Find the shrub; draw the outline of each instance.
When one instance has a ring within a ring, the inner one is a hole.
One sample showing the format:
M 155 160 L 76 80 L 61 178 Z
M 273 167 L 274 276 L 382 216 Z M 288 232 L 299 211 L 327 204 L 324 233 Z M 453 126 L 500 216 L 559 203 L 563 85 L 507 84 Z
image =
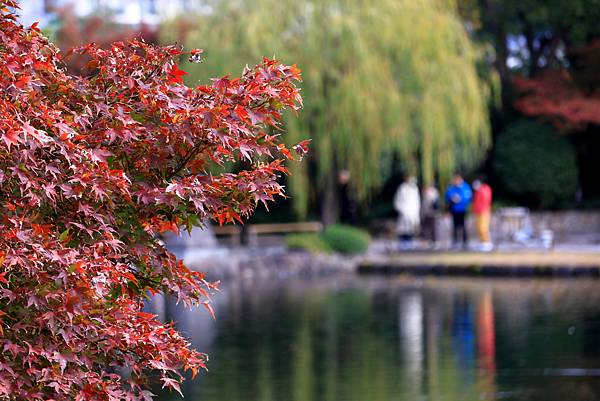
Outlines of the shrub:
M 369 247 L 371 239 L 369 234 L 362 230 L 353 227 L 342 225 L 330 225 L 321 233 L 322 237 L 326 243 L 333 251 L 345 254 L 355 254 L 365 252 Z
M 314 254 L 319 253 L 328 253 L 332 251 L 332 250 L 327 243 L 320 234 L 316 233 L 299 233 L 295 234 L 290 234 L 286 236 L 285 243 L 289 249 L 298 250 L 302 250 L 307 251 Z
M 203 305 L 211 310 L 208 297 L 214 287 L 201 273 L 191 271 L 162 246 L 157 235 L 212 217 L 223 223 L 249 215 L 258 202 L 267 202 L 283 192 L 276 178 L 287 171 L 281 163 L 292 154 L 268 129 L 279 126 L 284 108 L 297 109 L 301 100 L 294 82 L 299 79 L 298 70 L 266 59 L 258 67 L 245 69 L 241 77 L 215 79 L 211 84 L 192 88 L 185 86 L 176 59 L 185 54 L 175 46 L 156 47 L 139 40 L 117 43 L 105 50 L 90 44 L 75 51 L 88 56 L 88 76 L 70 76 L 64 71 L 56 49 L 35 26 L 25 29 L 10 10 L 18 5 L 12 0 L 0 0 L 0 273 L 0 400 L 148 400 L 147 379 L 156 378 L 163 386 L 179 391 L 182 368 L 194 374 L 205 365 L 206 356 L 190 348 L 190 344 L 170 323 L 164 324 L 142 310 L 147 294 L 166 293 L 188 306 Z M 249 168 L 234 175 L 214 172 L 213 165 L 244 158 Z M 300 155 L 306 150 L 303 142 L 294 148 Z M 198 61 L 200 49 L 187 54 Z M 125 378 L 115 372 L 129 372 Z
M 520 120 L 509 126 L 506 131 L 500 134 L 497 141 L 493 158 L 493 167 L 494 173 L 506 191 L 528 207 L 556 207 L 560 206 L 573 197 L 576 191 L 578 183 L 578 172 L 575 151 L 571 143 L 548 126 L 540 124 L 532 120 Z

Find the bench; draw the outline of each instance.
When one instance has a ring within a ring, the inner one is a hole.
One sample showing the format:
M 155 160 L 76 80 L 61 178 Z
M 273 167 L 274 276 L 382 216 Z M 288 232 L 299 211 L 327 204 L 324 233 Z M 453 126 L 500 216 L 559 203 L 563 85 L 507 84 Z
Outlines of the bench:
M 258 236 L 266 234 L 283 234 L 296 233 L 319 232 L 323 230 L 323 224 L 317 221 L 309 221 L 301 223 L 280 223 L 258 224 L 252 224 L 248 226 L 248 245 L 254 246 L 258 244 Z
M 322 231 L 323 227 L 322 223 L 318 222 L 301 222 L 297 223 L 279 223 L 257 224 L 250 224 L 243 227 L 240 225 L 226 225 L 220 226 L 216 225 L 212 227 L 214 234 L 219 237 L 230 237 L 230 245 L 235 246 L 241 245 L 243 232 L 247 236 L 248 244 L 253 246 L 258 244 L 258 236 L 268 234 L 283 234 L 303 232 L 318 232 Z
M 212 229 L 214 233 L 217 237 L 226 237 L 224 236 L 230 237 L 230 242 L 228 243 L 232 246 L 241 246 L 241 241 L 242 227 L 239 225 L 225 225 L 221 226 L 217 225 L 213 225 Z
M 323 227 L 322 223 L 318 222 L 301 222 L 297 223 L 281 223 L 255 224 L 249 225 L 247 229 L 248 237 L 248 245 L 257 245 L 258 241 L 258 235 L 271 234 L 283 234 L 303 232 L 318 232 L 322 231 Z

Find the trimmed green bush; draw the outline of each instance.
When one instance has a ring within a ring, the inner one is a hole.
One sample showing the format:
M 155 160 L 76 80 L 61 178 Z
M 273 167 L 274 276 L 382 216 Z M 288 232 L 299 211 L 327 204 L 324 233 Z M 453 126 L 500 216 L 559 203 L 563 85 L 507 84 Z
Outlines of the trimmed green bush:
M 285 239 L 286 246 L 290 249 L 297 250 L 303 250 L 314 254 L 319 253 L 329 253 L 336 252 L 344 254 L 356 254 L 365 252 L 369 247 L 371 240 L 370 235 L 365 231 L 350 226 L 340 225 L 331 225 L 321 233 L 306 233 L 288 234 Z
M 298 233 L 296 234 L 288 234 L 285 239 L 285 243 L 289 249 L 298 250 L 303 250 L 312 253 L 330 253 L 332 250 L 325 241 L 320 234 L 314 233 Z
M 328 226 L 321 235 L 327 244 L 333 251 L 345 254 L 356 254 L 365 252 L 369 247 L 371 240 L 370 235 L 364 231 L 351 226 L 337 225 Z
M 506 191 L 526 206 L 548 208 L 559 207 L 574 197 L 578 184 L 578 170 L 575 151 L 570 141 L 556 132 L 552 127 L 538 123 L 533 120 L 524 119 L 511 124 L 506 131 L 500 134 L 496 143 L 492 166 L 496 176 Z

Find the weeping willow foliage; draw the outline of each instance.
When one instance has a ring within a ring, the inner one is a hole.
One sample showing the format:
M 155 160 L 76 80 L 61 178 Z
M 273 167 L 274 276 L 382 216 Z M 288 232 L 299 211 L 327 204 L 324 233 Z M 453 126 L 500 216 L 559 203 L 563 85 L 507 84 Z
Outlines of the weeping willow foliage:
M 296 63 L 304 71 L 302 88 L 305 106 L 299 116 L 287 119 L 286 135 L 290 142 L 312 137 L 311 156 L 317 173 L 309 175 L 307 163 L 294 164 L 290 184 L 296 212 L 305 215 L 309 188 L 320 187 L 310 180 L 325 183 L 326 177 L 339 169 L 350 169 L 354 187 L 361 199 L 366 199 L 390 173 L 392 160 L 399 156 L 403 166 L 419 174 L 426 185 L 436 177 L 445 183 L 456 168 L 467 168 L 480 161 L 489 144 L 488 105 L 489 90 L 477 74 L 477 53 L 450 0 L 214 0 L 211 13 L 187 19 L 186 46 L 204 48 L 207 56 L 204 64 L 187 66 L 191 79 L 205 81 L 210 77 L 219 76 L 244 64 L 254 65 L 265 55 L 275 57 L 285 63 Z M 173 21 L 163 26 L 163 41 L 175 41 L 183 21 Z

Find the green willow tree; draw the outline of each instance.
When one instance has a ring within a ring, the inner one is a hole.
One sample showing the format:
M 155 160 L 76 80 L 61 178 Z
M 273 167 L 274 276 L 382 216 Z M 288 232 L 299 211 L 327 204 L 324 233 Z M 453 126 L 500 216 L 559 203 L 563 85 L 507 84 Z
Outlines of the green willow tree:
M 302 91 L 306 106 L 299 119 L 289 119 L 286 128 L 287 140 L 311 137 L 310 164 L 296 165 L 289 182 L 295 210 L 301 218 L 305 216 L 310 199 L 322 199 L 325 222 L 335 221 L 335 216 L 327 216 L 327 211 L 335 209 L 338 170 L 347 169 L 351 172 L 353 189 L 361 200 L 366 200 L 391 172 L 393 161 L 399 158 L 406 170 L 417 171 L 426 185 L 437 178 L 444 184 L 455 169 L 473 166 L 480 161 L 489 143 L 488 100 L 490 90 L 477 73 L 478 53 L 450 0 L 257 0 L 250 2 L 238 0 L 215 0 L 210 13 L 167 23 L 162 31 L 162 40 L 201 44 L 206 50 L 206 63 L 200 68 L 186 66 L 192 80 L 202 80 L 223 74 L 241 63 L 253 64 L 264 54 L 273 54 L 284 63 L 292 59 L 303 71 Z

